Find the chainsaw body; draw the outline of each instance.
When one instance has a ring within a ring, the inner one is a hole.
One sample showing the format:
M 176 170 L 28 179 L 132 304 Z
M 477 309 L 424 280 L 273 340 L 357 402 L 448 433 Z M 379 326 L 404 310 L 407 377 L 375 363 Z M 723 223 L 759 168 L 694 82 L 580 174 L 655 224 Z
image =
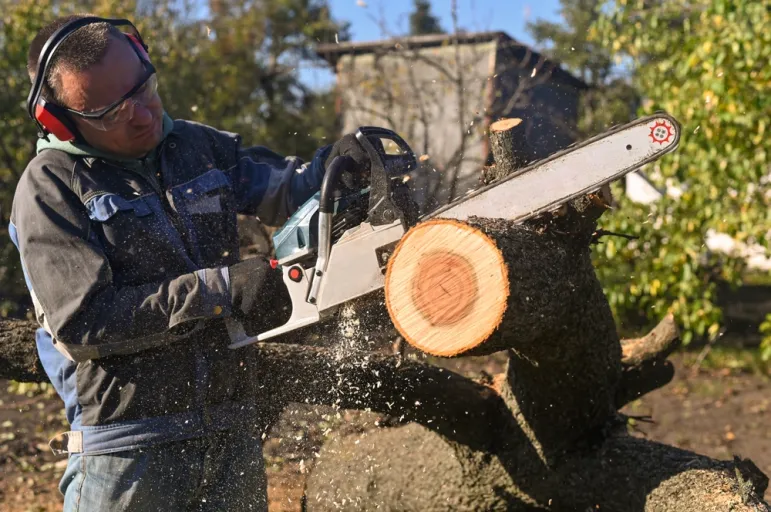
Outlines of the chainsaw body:
M 416 157 L 409 145 L 398 135 L 390 130 L 367 126 L 357 129 L 356 138 L 369 154 L 371 163 L 369 178 L 362 189 L 351 190 L 344 185 L 345 177 L 358 174 L 354 161 L 344 156 L 335 158 L 329 165 L 319 191 L 304 203 L 273 236 L 275 256 L 292 300 L 292 315 L 285 325 L 253 337 L 247 336 L 240 325 L 231 319 L 227 321 L 233 348 L 270 338 L 314 323 L 338 310 L 339 305 L 383 287 L 386 261 L 398 241 L 417 220 L 417 208 L 408 190 L 400 178 L 418 166 Z M 394 143 L 399 153 L 387 155 L 383 139 Z
M 368 152 L 371 160 L 371 173 L 366 187 L 342 195 L 346 174 L 357 174 L 353 160 L 344 156 L 335 158 L 329 165 L 319 192 L 298 209 L 273 238 L 276 257 L 292 300 L 292 315 L 286 324 L 253 337 L 247 336 L 240 325 L 231 319 L 227 320 L 231 341 L 230 348 L 236 348 L 277 336 L 314 323 L 336 311 L 342 304 L 382 288 L 388 259 L 405 233 L 420 220 L 437 217 L 465 220 L 471 217 L 499 218 L 520 222 L 556 208 L 568 201 L 596 190 L 676 149 L 679 142 L 680 128 L 676 120 L 665 113 L 657 113 L 617 127 L 567 148 L 419 217 L 409 190 L 399 177 L 418 167 L 415 155 L 405 141 L 392 131 L 373 127 L 363 127 L 356 131 L 356 138 Z M 400 154 L 386 154 L 381 139 L 391 140 L 399 149 Z

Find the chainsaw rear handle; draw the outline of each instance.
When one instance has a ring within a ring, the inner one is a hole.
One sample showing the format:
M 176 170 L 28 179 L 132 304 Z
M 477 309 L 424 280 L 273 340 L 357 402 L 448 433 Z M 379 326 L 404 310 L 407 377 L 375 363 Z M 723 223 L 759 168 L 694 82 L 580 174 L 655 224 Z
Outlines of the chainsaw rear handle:
M 351 157 L 343 155 L 335 157 L 327 168 L 320 188 L 319 213 L 334 213 L 334 208 L 335 192 L 344 172 L 356 173 L 356 162 Z

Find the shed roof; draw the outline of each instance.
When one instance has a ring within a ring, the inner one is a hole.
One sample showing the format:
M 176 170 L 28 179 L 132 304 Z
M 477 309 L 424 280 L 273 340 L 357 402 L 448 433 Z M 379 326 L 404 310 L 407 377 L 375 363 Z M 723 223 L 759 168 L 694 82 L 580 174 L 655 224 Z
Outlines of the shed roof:
M 463 32 L 456 34 L 431 34 L 362 42 L 349 42 L 322 44 L 316 47 L 316 54 L 335 67 L 339 59 L 344 55 L 358 55 L 399 49 L 404 47 L 419 48 L 425 48 L 441 46 L 450 43 L 469 44 L 482 43 L 496 41 L 500 44 L 509 45 L 518 58 L 522 58 L 529 53 L 529 58 L 532 62 L 536 62 L 542 57 L 539 53 L 514 39 L 504 32 L 500 31 L 490 31 L 488 32 Z M 545 59 L 545 64 L 554 66 L 554 73 L 562 80 L 579 89 L 585 89 L 590 88 L 587 84 L 564 69 L 556 61 Z

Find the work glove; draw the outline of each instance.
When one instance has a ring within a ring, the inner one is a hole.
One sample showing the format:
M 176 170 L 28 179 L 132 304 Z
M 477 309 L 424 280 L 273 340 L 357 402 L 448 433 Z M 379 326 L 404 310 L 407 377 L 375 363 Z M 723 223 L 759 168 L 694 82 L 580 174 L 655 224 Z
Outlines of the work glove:
M 243 325 L 246 334 L 252 336 L 285 323 L 288 319 L 287 311 L 291 314 L 291 299 L 283 280 L 282 270 L 273 268 L 267 259 L 260 257 L 252 257 L 228 267 L 233 318 Z
M 346 187 L 352 190 L 359 190 L 368 187 L 371 170 L 371 160 L 369 155 L 365 148 L 359 143 L 354 134 L 346 134 L 341 139 L 334 143 L 331 150 L 324 163 L 325 170 L 336 156 L 347 156 L 353 159 L 356 163 L 356 173 L 343 173 L 342 180 Z M 373 140 L 373 144 L 378 151 L 384 152 L 382 144 L 379 140 Z

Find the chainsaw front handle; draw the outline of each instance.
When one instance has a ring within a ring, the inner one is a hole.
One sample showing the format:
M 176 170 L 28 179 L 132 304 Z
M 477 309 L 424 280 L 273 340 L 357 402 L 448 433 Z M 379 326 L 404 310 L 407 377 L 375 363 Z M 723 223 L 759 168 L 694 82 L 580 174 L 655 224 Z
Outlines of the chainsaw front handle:
M 342 176 L 345 172 L 356 173 L 356 162 L 350 156 L 336 156 L 327 167 L 320 189 L 319 212 L 331 214 L 334 213 L 335 192 Z
M 369 205 L 368 220 L 371 225 L 378 226 L 392 223 L 395 219 L 405 220 L 403 210 L 392 201 L 391 180 L 391 174 L 404 174 L 417 167 L 417 161 L 411 148 L 399 135 L 392 131 L 384 128 L 367 126 L 362 126 L 356 132 L 356 138 L 368 153 L 371 164 Z M 398 155 L 386 155 L 384 150 L 378 151 L 372 141 L 378 141 L 381 139 L 392 140 L 403 153 Z

